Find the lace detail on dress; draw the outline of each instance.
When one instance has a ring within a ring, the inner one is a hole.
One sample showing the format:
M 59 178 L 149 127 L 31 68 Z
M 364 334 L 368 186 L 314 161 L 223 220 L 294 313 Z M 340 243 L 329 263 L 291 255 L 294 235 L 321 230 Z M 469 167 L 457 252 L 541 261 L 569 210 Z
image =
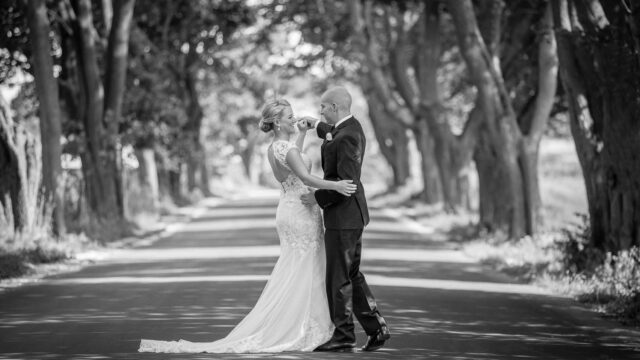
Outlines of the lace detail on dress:
M 283 140 L 277 140 L 272 145 L 275 160 L 288 170 L 289 172 L 285 180 L 281 182 L 282 190 L 282 200 L 290 202 L 299 202 L 299 196 L 309 191 L 300 178 L 293 173 L 286 160 L 286 156 L 290 150 L 298 147 L 294 144 Z M 301 152 L 300 155 L 308 171 L 311 169 L 311 161 L 307 158 L 305 154 Z
M 287 169 L 291 170 L 286 160 L 286 156 L 289 151 L 293 148 L 298 148 L 295 144 L 283 140 L 279 140 L 272 143 L 274 154 L 275 159 L 283 165 Z
M 278 207 L 276 218 L 276 224 L 278 233 L 283 251 L 294 251 L 300 254 L 318 251 L 323 240 L 324 233 L 321 218 L 320 210 L 318 206 L 308 207 L 293 199 L 290 201 L 281 201 L 282 205 Z
M 332 323 L 326 324 L 328 323 L 321 324 L 312 317 L 309 317 L 306 322 L 304 326 L 305 329 L 304 333 L 304 337 L 300 339 L 299 343 L 295 344 L 294 348 L 295 347 L 299 348 L 303 351 L 312 351 L 318 346 L 313 346 L 313 344 L 322 344 L 333 335 L 334 327 Z

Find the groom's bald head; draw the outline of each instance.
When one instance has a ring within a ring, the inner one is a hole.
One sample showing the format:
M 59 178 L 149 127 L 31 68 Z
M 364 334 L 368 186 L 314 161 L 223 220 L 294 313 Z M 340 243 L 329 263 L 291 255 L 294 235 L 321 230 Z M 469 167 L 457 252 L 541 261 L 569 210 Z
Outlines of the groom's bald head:
M 350 95 L 346 88 L 340 86 L 331 88 L 325 92 L 322 96 L 321 101 L 325 103 L 334 104 L 341 110 L 345 111 L 350 112 L 352 100 Z
M 350 115 L 351 111 L 352 98 L 346 88 L 339 86 L 331 88 L 324 93 L 321 98 L 321 114 L 331 123 L 335 123 L 344 117 Z

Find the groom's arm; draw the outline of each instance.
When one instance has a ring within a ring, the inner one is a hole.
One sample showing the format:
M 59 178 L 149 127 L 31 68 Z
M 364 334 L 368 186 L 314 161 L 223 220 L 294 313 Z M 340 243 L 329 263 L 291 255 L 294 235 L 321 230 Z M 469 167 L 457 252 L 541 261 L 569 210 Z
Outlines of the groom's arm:
M 308 116 L 304 116 L 306 117 L 301 118 L 301 120 L 306 121 L 308 125 L 307 125 L 309 130 L 314 129 L 315 129 L 317 134 L 319 138 L 324 139 L 325 139 L 326 134 L 330 132 L 333 128 L 334 127 L 326 123 L 322 122 L 318 119 Z
M 326 123 L 322 122 L 318 120 L 315 124 L 317 134 L 319 138 L 324 139 L 327 133 L 331 132 L 331 131 L 333 127 L 330 125 Z
M 353 180 L 353 183 L 360 187 L 359 176 L 360 160 L 362 151 L 358 140 L 353 135 L 346 135 L 338 140 L 337 164 L 338 180 Z M 323 209 L 327 207 L 346 200 L 348 197 L 332 190 L 316 190 L 315 197 L 318 204 Z M 361 190 L 357 188 L 356 193 Z
M 324 209 L 343 200 L 345 196 L 335 191 L 331 190 L 318 189 L 314 192 L 314 196 L 317 204 L 323 209 Z M 333 181 L 338 181 L 341 179 L 326 179 Z

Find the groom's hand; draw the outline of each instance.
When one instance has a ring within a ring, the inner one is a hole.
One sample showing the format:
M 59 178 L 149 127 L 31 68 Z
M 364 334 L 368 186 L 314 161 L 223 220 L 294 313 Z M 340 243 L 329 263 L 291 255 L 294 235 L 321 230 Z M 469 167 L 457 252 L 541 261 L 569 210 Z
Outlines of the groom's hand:
M 307 125 L 307 129 L 312 129 L 316 126 L 315 125 L 319 120 L 314 118 L 310 116 L 306 116 L 302 118 L 301 121 L 305 121 Z
M 314 195 L 314 191 L 309 191 L 309 192 L 300 196 L 300 198 L 303 204 L 310 207 L 317 204 L 317 203 L 316 199 Z

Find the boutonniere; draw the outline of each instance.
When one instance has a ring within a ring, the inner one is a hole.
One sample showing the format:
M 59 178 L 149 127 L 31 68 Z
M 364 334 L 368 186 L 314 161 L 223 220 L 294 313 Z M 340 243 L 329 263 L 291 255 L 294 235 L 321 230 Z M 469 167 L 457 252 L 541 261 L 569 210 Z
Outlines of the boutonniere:
M 331 133 L 327 133 L 325 136 L 326 141 L 330 141 L 334 138 L 333 137 Z

